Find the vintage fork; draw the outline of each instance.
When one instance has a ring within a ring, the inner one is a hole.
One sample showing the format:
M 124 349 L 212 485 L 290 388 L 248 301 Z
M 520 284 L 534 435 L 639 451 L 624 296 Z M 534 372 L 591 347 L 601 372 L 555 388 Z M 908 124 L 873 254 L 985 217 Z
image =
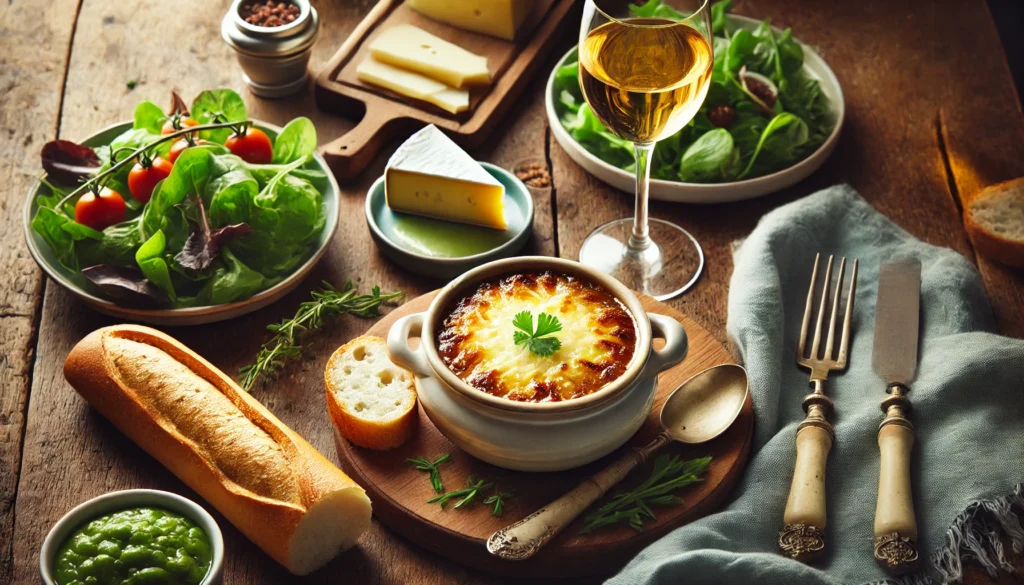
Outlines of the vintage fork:
M 806 350 L 820 258 L 819 253 L 815 259 L 802 325 L 796 363 L 811 370 L 810 381 L 814 390 L 803 399 L 803 408 L 808 415 L 798 428 L 796 436 L 796 461 L 792 483 L 784 515 L 784 527 L 779 535 L 778 543 L 781 553 L 801 561 L 810 561 L 823 554 L 825 547 L 824 531 L 826 523 L 825 475 L 827 457 L 834 438 L 833 428 L 828 418 L 833 408 L 832 400 L 825 394 L 825 382 L 830 371 L 845 369 L 847 362 L 852 314 L 858 267 L 858 261 L 854 258 L 838 355 L 833 358 L 838 314 L 847 259 L 841 258 L 824 353 L 820 353 L 824 314 L 827 307 L 831 285 L 833 257 L 829 256 L 810 354 Z

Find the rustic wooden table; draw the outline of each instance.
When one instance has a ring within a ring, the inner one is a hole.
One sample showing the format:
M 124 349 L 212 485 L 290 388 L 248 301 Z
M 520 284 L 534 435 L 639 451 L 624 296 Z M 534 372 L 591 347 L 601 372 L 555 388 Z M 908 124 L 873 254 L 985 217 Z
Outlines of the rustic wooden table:
M 110 322 L 43 278 L 23 242 L 21 212 L 27 190 L 39 173 L 39 147 L 53 137 L 80 138 L 114 121 L 128 118 L 139 99 L 165 102 L 172 87 L 191 97 L 204 88 L 243 87 L 239 69 L 218 31 L 229 1 L 123 2 L 112 0 L 7 0 L 0 8 L 0 259 L 0 583 L 37 583 L 37 549 L 50 525 L 76 503 L 111 490 L 150 487 L 196 496 L 81 401 L 65 382 L 61 370 L 65 355 L 83 335 Z M 925 241 L 953 248 L 978 264 L 1003 333 L 1024 337 L 1024 273 L 1011 271 L 976 256 L 961 226 L 961 204 L 988 183 L 1024 175 L 1024 119 L 993 21 L 984 0 L 925 2 L 902 0 L 801 2 L 797 0 L 739 0 L 733 11 L 794 28 L 801 40 L 818 47 L 841 81 L 847 103 L 847 119 L 837 151 L 819 172 L 792 189 L 752 202 L 702 207 L 654 203 L 651 214 L 680 223 L 695 234 L 707 251 L 707 269 L 692 292 L 671 302 L 724 341 L 731 242 L 746 235 L 766 211 L 832 183 L 847 182 L 901 226 Z M 587 176 L 552 140 L 543 110 L 541 74 L 477 156 L 509 168 L 522 158 L 544 155 L 553 172 L 554 188 L 536 192 L 536 224 L 528 252 L 574 258 L 585 235 L 596 225 L 631 213 L 632 199 Z M 266 324 L 291 313 L 321 278 L 340 284 L 349 278 L 418 296 L 440 284 L 413 276 L 385 260 L 371 242 L 362 214 L 363 194 L 384 168 L 384 154 L 355 182 L 342 186 L 341 227 L 325 259 L 303 288 L 268 309 L 230 322 L 168 331 L 229 373 L 253 358 Z M 304 582 L 395 583 L 486 583 L 498 580 L 427 553 L 375 524 L 357 548 Z M 331 459 L 335 454 L 322 395 L 322 372 L 329 350 L 368 328 L 367 321 L 343 319 L 324 334 L 324 350 L 254 395 Z M 227 544 L 226 583 L 284 583 L 296 581 L 224 521 Z M 312 68 L 317 71 L 371 7 L 374 0 L 322 0 L 315 2 L 325 23 L 315 48 Z M 253 117 L 280 123 L 300 114 L 312 117 L 324 142 L 351 128 L 351 122 L 317 111 L 309 94 L 292 99 L 268 102 L 243 93 Z M 968 582 L 992 583 L 974 569 Z M 572 44 L 576 30 L 567 30 L 564 45 Z

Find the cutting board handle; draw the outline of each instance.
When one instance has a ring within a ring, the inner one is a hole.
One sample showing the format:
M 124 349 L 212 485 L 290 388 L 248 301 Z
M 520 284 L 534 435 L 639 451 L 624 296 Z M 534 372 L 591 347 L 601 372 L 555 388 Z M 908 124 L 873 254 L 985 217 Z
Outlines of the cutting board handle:
M 395 116 L 383 102 L 371 101 L 366 104 L 366 112 L 358 124 L 348 132 L 321 148 L 321 152 L 337 179 L 342 180 L 352 179 L 361 174 L 364 169 L 371 164 L 376 154 L 386 142 L 396 137 L 408 134 L 423 126 L 422 122 L 403 116 Z

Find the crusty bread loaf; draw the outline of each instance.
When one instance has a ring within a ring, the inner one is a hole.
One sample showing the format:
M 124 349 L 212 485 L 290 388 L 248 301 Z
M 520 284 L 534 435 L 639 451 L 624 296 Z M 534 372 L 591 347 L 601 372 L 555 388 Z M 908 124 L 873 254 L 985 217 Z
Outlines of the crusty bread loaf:
M 969 202 L 965 211 L 965 224 L 969 235 L 976 249 L 985 256 L 1002 263 L 1012 266 L 1024 266 L 1024 177 L 986 187 Z
M 325 371 L 326 394 L 329 413 L 334 423 L 345 437 L 358 446 L 381 450 L 392 449 L 404 443 L 414 432 L 417 420 L 416 405 L 416 394 L 413 375 L 391 362 L 387 354 L 385 340 L 374 336 L 361 336 L 343 345 L 331 356 Z
M 66 359 L 63 373 L 71 385 L 108 420 L 216 508 L 253 542 L 294 574 L 305 575 L 327 563 L 342 550 L 353 545 L 370 524 L 371 507 L 365 491 L 214 366 L 172 338 L 156 330 L 140 326 L 122 325 L 97 330 L 78 343 Z

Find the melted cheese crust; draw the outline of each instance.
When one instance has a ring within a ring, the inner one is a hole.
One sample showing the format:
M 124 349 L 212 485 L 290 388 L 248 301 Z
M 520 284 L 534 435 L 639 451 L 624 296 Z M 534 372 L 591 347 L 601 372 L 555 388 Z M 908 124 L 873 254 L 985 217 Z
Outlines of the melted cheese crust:
M 619 377 L 627 368 L 634 354 L 637 334 L 636 325 L 630 313 L 617 298 L 604 288 L 580 278 L 548 271 L 541 273 L 512 274 L 484 282 L 472 293 L 459 300 L 446 318 L 436 340 L 439 354 L 448 367 L 461 379 L 482 391 L 516 401 L 549 402 L 566 400 L 590 394 Z M 563 329 L 555 334 L 562 347 L 549 357 L 532 354 L 526 346 L 514 344 L 514 316 L 521 311 L 529 311 L 533 316 L 535 326 L 538 314 L 545 313 L 557 316 Z

